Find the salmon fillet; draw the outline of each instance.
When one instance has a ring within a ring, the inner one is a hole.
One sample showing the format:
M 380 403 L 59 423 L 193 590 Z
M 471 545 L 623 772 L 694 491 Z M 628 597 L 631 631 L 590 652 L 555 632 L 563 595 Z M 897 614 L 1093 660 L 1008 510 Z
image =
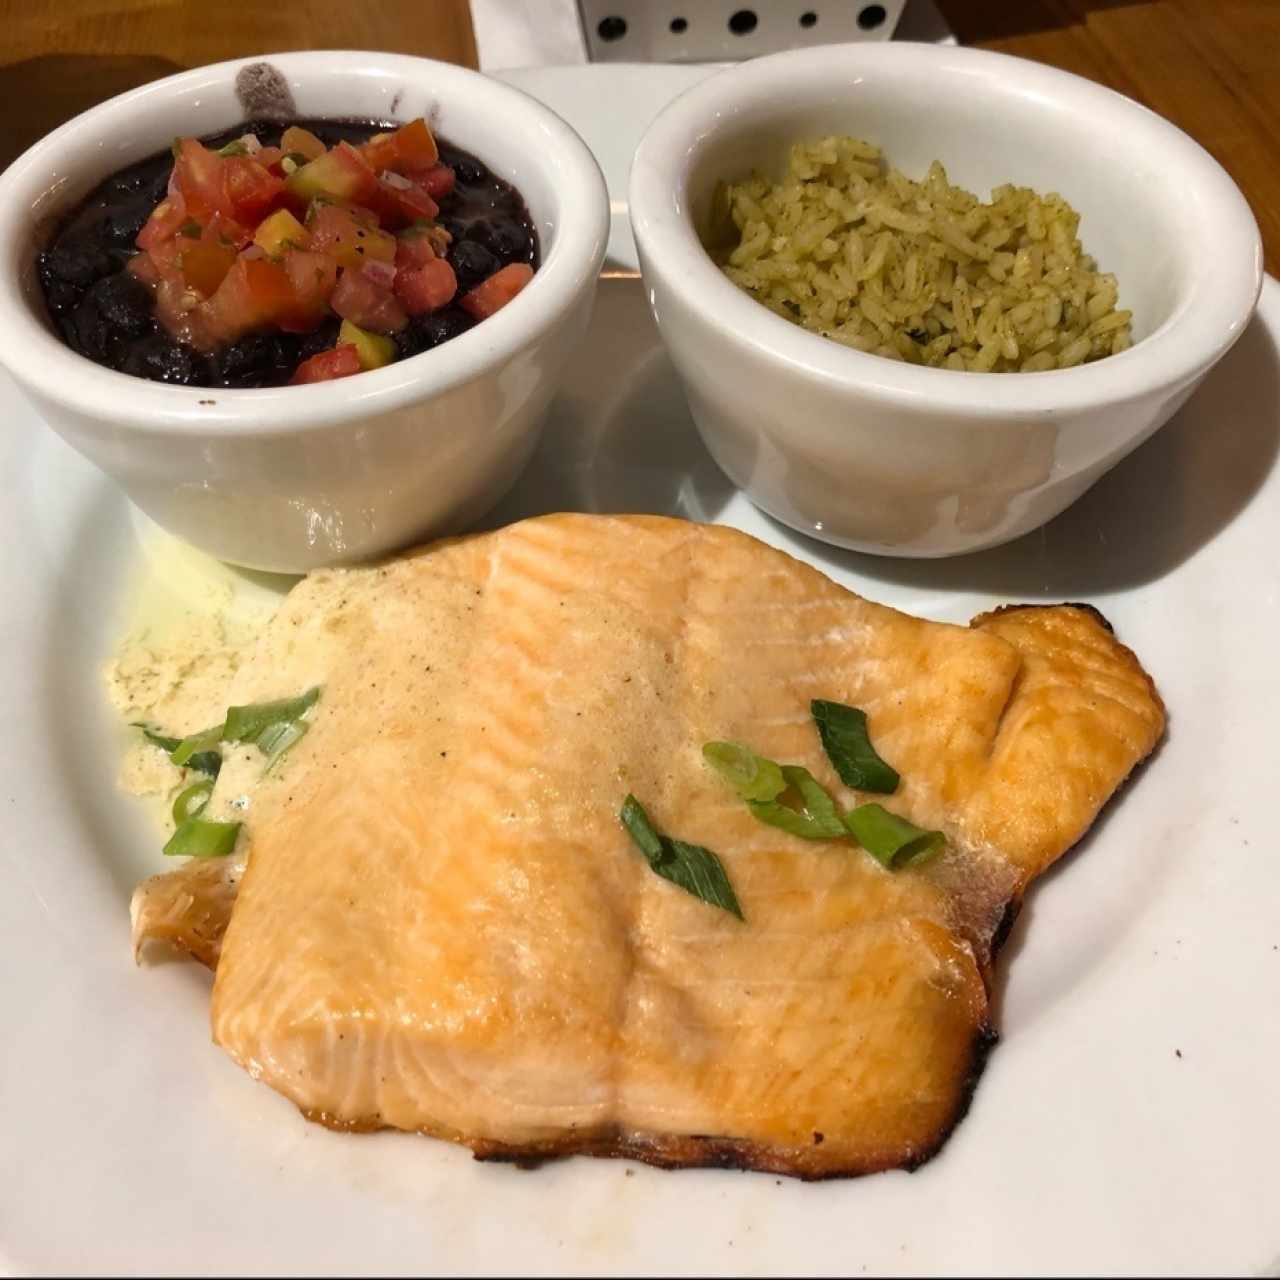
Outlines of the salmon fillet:
M 963 1113 L 993 1034 L 988 993 L 994 952 L 1027 885 L 1076 841 L 1164 730 L 1164 709 L 1149 677 L 1093 611 L 1075 606 L 1012 608 L 981 616 L 966 628 L 919 620 L 862 599 L 800 562 L 730 529 L 662 518 L 556 515 L 437 545 L 380 567 L 315 573 L 293 590 L 237 677 L 236 703 L 323 689 L 309 733 L 253 792 L 246 852 L 221 875 L 197 864 L 140 888 L 138 938 L 153 917 L 182 945 L 182 902 L 200 925 L 189 948 L 215 967 L 213 1037 L 244 1068 L 329 1126 L 414 1130 L 467 1144 L 480 1156 L 523 1159 L 578 1152 L 634 1156 L 663 1166 L 732 1165 L 815 1178 L 918 1165 L 936 1151 Z M 806 841 L 759 822 L 701 760 L 709 739 L 738 739 L 766 757 L 806 766 L 845 808 L 869 798 L 948 838 L 945 854 L 921 868 L 890 872 L 851 842 Z M 625 794 L 638 796 L 661 831 L 714 850 L 725 865 L 746 919 L 715 909 L 653 873 L 617 821 Z M 866 797 L 843 787 L 823 752 L 808 709 L 817 697 L 865 709 L 876 748 L 903 776 L 894 796 Z M 229 925 L 211 930 L 209 904 L 233 899 Z

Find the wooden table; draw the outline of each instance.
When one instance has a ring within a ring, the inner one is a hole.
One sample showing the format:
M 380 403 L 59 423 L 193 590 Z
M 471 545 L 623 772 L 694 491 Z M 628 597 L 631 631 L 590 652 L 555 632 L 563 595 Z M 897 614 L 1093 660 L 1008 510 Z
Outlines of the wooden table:
M 935 0 L 962 42 L 1016 54 L 1066 69 L 1119 90 L 1174 122 L 1213 154 L 1237 182 L 1250 202 L 1262 232 L 1268 271 L 1280 275 L 1280 0 Z
M 232 57 L 297 48 L 387 48 L 475 65 L 476 52 L 466 0 L 296 0 L 229 4 L 190 0 L 0 0 L 0 21 L 6 37 L 0 49 L 0 167 L 53 126 L 108 96 L 180 69 Z M 1280 0 L 946 0 L 936 0 L 961 41 L 1041 60 L 1113 86 L 1177 123 L 1216 156 L 1246 192 L 1262 229 L 1270 272 L 1280 274 Z

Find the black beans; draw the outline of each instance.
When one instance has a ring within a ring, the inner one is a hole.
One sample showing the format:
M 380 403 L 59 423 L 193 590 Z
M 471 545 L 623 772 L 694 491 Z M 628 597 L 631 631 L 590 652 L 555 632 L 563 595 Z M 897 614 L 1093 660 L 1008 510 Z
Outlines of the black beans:
M 203 361 L 190 349 L 164 334 L 156 333 L 131 343 L 119 367 L 125 373 L 156 381 L 181 385 L 205 385 Z
M 41 270 L 41 281 L 49 310 L 55 319 L 75 308 L 79 303 L 84 291 L 78 286 L 67 283 Z
M 137 337 L 147 332 L 151 327 L 153 302 L 150 290 L 126 270 L 99 280 L 86 292 L 84 305 L 94 307 L 104 325 L 113 328 L 125 337 Z
M 473 240 L 488 249 L 505 264 L 515 262 L 530 261 L 532 256 L 532 242 L 531 229 L 510 217 L 495 217 L 478 220 L 473 226 L 469 234 Z
M 40 259 L 41 275 L 46 274 L 64 283 L 86 288 L 114 270 L 116 265 L 105 246 L 80 236 L 71 235 L 56 242 Z
M 501 259 L 480 243 L 472 239 L 458 239 L 451 246 L 447 258 L 457 277 L 459 291 L 466 292 L 495 272 L 503 265 Z
M 297 335 L 278 333 L 263 333 L 248 336 L 224 348 L 211 358 L 216 385 L 231 387 L 272 386 L 287 382 L 300 361 L 300 340 Z
M 457 183 L 461 185 L 478 185 L 484 182 L 489 176 L 487 169 L 474 156 L 445 144 L 439 144 L 440 161 L 454 170 Z
M 98 363 L 114 365 L 118 335 L 115 330 L 107 325 L 91 301 L 86 299 L 80 303 L 70 316 L 68 325 L 64 326 L 63 331 L 80 352 Z
M 471 328 L 476 322 L 457 305 L 453 304 L 439 311 L 413 318 L 405 329 L 394 336 L 399 357 L 403 359 L 433 348 Z
M 131 253 L 135 250 L 135 240 L 149 216 L 149 209 L 140 206 L 135 202 L 123 202 L 105 207 L 98 223 L 101 238 L 113 248 L 126 250 Z
M 299 360 L 304 360 L 334 346 L 337 341 L 341 322 L 336 316 L 330 316 L 324 320 L 318 328 L 309 334 L 300 335 Z
M 173 156 L 166 151 L 112 175 L 72 212 L 36 265 L 51 319 L 68 344 L 87 358 L 137 377 L 181 385 L 216 387 L 272 386 L 288 382 L 300 362 L 336 345 L 340 321 L 331 315 L 312 333 L 299 335 L 272 331 L 249 335 L 212 354 L 199 353 L 174 340 L 156 321 L 151 291 L 126 270 L 139 234 L 155 206 L 166 197 Z M 440 224 L 453 238 L 447 255 L 464 293 L 510 262 L 537 263 L 537 235 L 519 194 L 472 155 L 442 141 L 441 160 L 455 170 L 455 190 L 440 199 Z M 476 322 L 455 303 L 435 313 L 414 318 L 394 340 L 401 359 L 431 349 L 471 328 Z M 302 121 L 302 125 L 330 146 L 343 139 L 357 145 L 390 125 L 351 121 Z M 264 146 L 278 146 L 284 122 L 256 121 L 203 140 L 215 150 L 251 131 Z

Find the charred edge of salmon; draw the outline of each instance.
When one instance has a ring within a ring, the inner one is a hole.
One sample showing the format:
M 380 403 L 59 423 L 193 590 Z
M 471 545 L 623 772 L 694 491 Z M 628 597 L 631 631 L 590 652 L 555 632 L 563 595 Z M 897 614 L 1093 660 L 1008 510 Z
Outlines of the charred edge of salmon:
M 999 1043 L 1000 1037 L 998 1030 L 989 1022 L 985 1022 L 977 1029 L 971 1049 L 970 1063 L 959 1093 L 956 1108 L 948 1122 L 941 1130 L 934 1145 L 923 1151 L 909 1163 L 901 1166 L 912 1173 L 937 1155 L 966 1116 L 972 1104 L 980 1080 L 991 1054 Z
M 1094 605 L 1082 602 L 1061 602 L 1056 604 L 1040 603 L 1006 604 L 976 616 L 971 622 L 970 626 L 976 626 L 986 619 L 1012 612 L 1041 609 L 1053 609 L 1064 608 L 1078 610 L 1091 616 L 1101 627 L 1114 636 L 1114 628 L 1104 614 Z
M 807 1182 L 857 1177 L 893 1170 L 915 1171 L 937 1155 L 967 1114 L 991 1052 L 999 1041 L 999 1032 L 986 1021 L 975 1030 L 968 1063 L 958 1087 L 954 1109 L 930 1139 L 850 1165 L 830 1160 L 823 1149 L 826 1135 L 815 1131 L 811 1146 L 787 1147 L 713 1135 L 565 1133 L 561 1138 L 526 1144 L 511 1144 L 470 1137 L 454 1129 L 423 1127 L 415 1131 L 421 1135 L 469 1147 L 477 1161 L 510 1164 L 533 1171 L 546 1162 L 577 1156 L 632 1159 L 663 1170 L 710 1168 L 783 1175 Z M 300 1108 L 305 1119 L 340 1133 L 365 1134 L 394 1129 L 379 1116 L 343 1118 L 322 1110 Z M 1006 917 L 1010 927 L 1019 907 L 1012 903 Z M 1001 941 L 1008 930 L 1002 920 Z
M 988 1058 L 999 1037 L 993 1026 L 985 1021 L 974 1034 L 968 1065 L 958 1087 L 953 1111 L 930 1139 L 853 1164 L 841 1164 L 828 1157 L 823 1134 L 814 1132 L 812 1144 L 806 1147 L 772 1146 L 752 1141 L 708 1135 L 657 1134 L 637 1136 L 594 1133 L 567 1133 L 558 1139 L 520 1145 L 469 1137 L 452 1130 L 422 1128 L 417 1131 L 425 1136 L 449 1140 L 469 1147 L 478 1161 L 512 1163 L 523 1168 L 536 1168 L 545 1162 L 579 1155 L 600 1158 L 630 1158 L 664 1170 L 715 1168 L 767 1173 L 811 1181 L 862 1176 L 895 1169 L 913 1171 L 937 1155 L 968 1111 Z M 336 1117 L 329 1112 L 303 1109 L 304 1118 L 343 1133 L 368 1133 L 391 1128 L 379 1116 L 349 1119 Z
M 993 967 L 1009 936 L 1022 910 L 1023 900 L 1022 895 L 1015 895 L 1006 902 L 999 921 L 992 935 L 989 945 L 989 953 L 988 968 Z M 988 982 L 988 992 L 991 987 Z

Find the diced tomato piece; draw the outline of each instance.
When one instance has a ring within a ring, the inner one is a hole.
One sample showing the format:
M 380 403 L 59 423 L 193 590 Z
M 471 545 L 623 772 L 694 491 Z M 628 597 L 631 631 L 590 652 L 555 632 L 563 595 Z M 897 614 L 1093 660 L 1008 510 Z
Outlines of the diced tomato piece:
M 281 150 L 287 155 L 301 155 L 307 161 L 318 158 L 326 152 L 325 144 L 315 135 L 301 126 L 289 126 L 283 133 L 281 140 Z
M 528 264 L 518 263 L 505 266 L 478 285 L 460 299 L 460 306 L 478 320 L 487 318 L 511 301 L 533 278 L 533 270 Z
M 309 201 L 320 196 L 359 204 L 367 202 L 377 190 L 377 176 L 362 154 L 347 142 L 341 141 L 333 148 L 299 168 L 287 178 L 287 187 L 297 197 Z
M 339 267 L 329 255 L 293 249 L 285 255 L 284 264 L 294 296 L 293 306 L 277 321 L 281 328 L 290 332 L 309 332 L 317 327 L 328 313 L 330 300 L 337 282 Z
M 219 244 L 228 245 L 238 250 L 247 246 L 252 239 L 252 230 L 231 218 L 219 213 L 212 217 L 204 228 L 202 238 Z
M 191 218 L 184 222 L 175 235 L 151 246 L 146 252 L 158 276 L 173 277 L 206 295 L 212 292 L 239 250 L 248 242 L 248 232 L 238 224 L 215 213 L 204 228 Z M 184 259 L 188 252 L 197 247 L 203 249 L 191 259 L 190 275 L 184 268 Z M 210 252 L 203 252 L 206 245 Z
M 232 156 L 224 159 L 224 180 L 230 216 L 241 222 L 254 224 L 279 204 L 284 191 L 283 180 L 273 175 L 253 157 Z
M 359 270 L 349 268 L 344 270 L 330 299 L 330 306 L 338 315 L 363 329 L 385 334 L 400 331 L 408 322 L 406 311 L 392 290 L 371 280 Z
M 401 127 L 394 135 L 398 152 L 399 166 L 407 170 L 418 170 L 434 164 L 438 160 L 439 154 L 436 142 L 424 119 L 420 117 Z
M 181 275 L 181 257 L 183 252 L 194 244 L 200 243 L 201 236 L 190 237 L 181 233 L 152 246 L 146 253 L 159 276 L 174 275 Z
M 190 314 L 198 307 L 198 300 L 193 297 L 179 276 L 161 276 L 155 291 L 156 318 L 169 333 L 180 340 L 190 340 L 189 323 Z
M 154 291 L 156 318 L 166 331 L 179 341 L 203 352 L 212 351 L 221 339 L 211 330 L 208 314 L 208 303 L 202 303 L 197 295 L 188 288 L 179 273 L 162 276 Z
M 395 132 L 385 132 L 372 136 L 360 149 L 364 157 L 374 171 L 378 172 L 396 167 L 399 155 L 399 151 Z
M 147 252 L 139 252 L 131 257 L 127 264 L 127 270 L 139 280 L 146 285 L 153 288 L 159 283 L 160 275 L 155 264 Z
M 420 264 L 397 268 L 394 292 L 411 316 L 439 310 L 452 301 L 457 292 L 457 279 L 452 267 L 444 258 L 433 258 Z
M 227 216 L 233 216 L 225 186 L 224 158 L 205 147 L 196 138 L 183 138 L 178 141 L 171 184 L 171 191 L 176 189 L 182 196 L 190 216 L 203 223 L 217 211 Z
M 296 305 L 294 289 L 283 266 L 263 258 L 252 259 L 239 256 L 215 293 L 204 305 L 211 331 L 220 340 L 230 342 L 253 330 L 277 322 Z
M 397 269 L 419 267 L 432 260 L 438 256 L 430 237 L 424 230 L 413 229 L 398 236 L 395 263 Z
M 332 204 L 314 205 L 308 221 L 308 238 L 306 247 L 312 251 L 329 253 L 341 266 L 359 268 L 366 260 L 395 261 L 396 241 L 393 235 L 379 228 L 374 215 Z
M 280 147 L 261 147 L 252 157 L 260 165 L 276 176 L 280 176 L 280 166 L 285 153 Z
M 136 239 L 136 243 L 140 249 L 147 251 L 172 238 L 183 224 L 188 221 L 185 201 L 181 194 L 169 196 L 155 207 Z
M 438 161 L 438 147 L 424 119 L 420 117 L 393 132 L 374 135 L 361 149 L 371 168 L 378 172 L 389 169 L 401 172 L 425 169 Z
M 158 276 L 162 278 L 175 278 L 182 281 L 182 270 L 181 261 L 183 252 L 194 244 L 199 244 L 200 241 L 178 236 L 150 250 L 148 255 L 155 266 Z
M 439 206 L 421 186 L 406 179 L 401 179 L 406 185 L 402 186 L 398 183 L 380 179 L 377 205 L 380 218 L 388 226 L 401 226 L 421 220 L 433 220 L 439 213 Z
M 207 298 L 214 294 L 237 259 L 236 251 L 229 246 L 203 239 L 191 241 L 190 247 L 182 249 L 180 255 L 181 271 L 185 285 Z
M 408 175 L 426 191 L 429 196 L 438 202 L 450 194 L 454 189 L 456 178 L 453 169 L 441 163 L 437 163 L 426 169 L 412 172 Z
M 304 384 L 330 380 L 361 372 L 361 365 L 355 344 L 345 343 L 311 357 L 300 364 L 291 379 L 291 384 Z

